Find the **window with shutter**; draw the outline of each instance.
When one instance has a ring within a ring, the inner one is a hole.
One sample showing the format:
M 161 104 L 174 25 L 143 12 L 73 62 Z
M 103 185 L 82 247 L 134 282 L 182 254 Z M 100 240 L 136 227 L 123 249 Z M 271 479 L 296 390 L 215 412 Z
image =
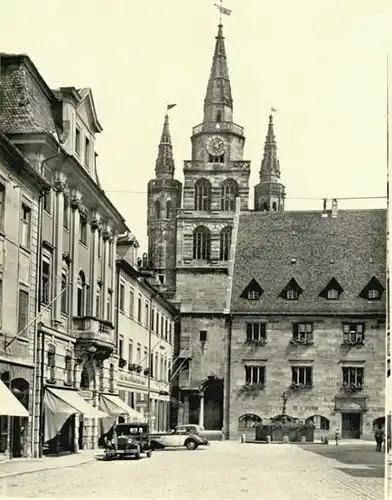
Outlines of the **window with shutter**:
M 18 320 L 18 333 L 25 336 L 27 335 L 26 327 L 28 323 L 28 308 L 29 296 L 28 292 L 23 290 L 19 290 L 19 297 Z

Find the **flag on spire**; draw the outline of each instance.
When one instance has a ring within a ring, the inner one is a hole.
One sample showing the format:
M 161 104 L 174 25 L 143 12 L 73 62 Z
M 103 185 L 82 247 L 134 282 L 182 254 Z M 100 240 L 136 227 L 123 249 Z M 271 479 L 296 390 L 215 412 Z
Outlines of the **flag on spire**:
M 229 16 L 230 15 L 231 15 L 232 10 L 229 9 L 222 6 L 223 5 L 214 4 L 218 9 L 220 12 L 221 13 Z
M 273 112 L 277 112 L 277 110 L 275 108 L 271 107 L 271 114 Z
M 176 106 L 178 104 L 168 104 L 167 107 L 167 111 L 168 111 Z

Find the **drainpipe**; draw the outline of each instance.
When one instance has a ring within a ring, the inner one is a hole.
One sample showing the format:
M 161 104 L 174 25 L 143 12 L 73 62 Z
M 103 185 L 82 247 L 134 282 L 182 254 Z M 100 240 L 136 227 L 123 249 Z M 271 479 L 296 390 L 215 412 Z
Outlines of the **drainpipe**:
M 231 349 L 232 327 L 232 314 L 228 314 L 228 331 L 226 349 L 226 364 L 225 368 L 224 399 L 224 406 L 223 410 L 224 414 L 224 423 L 223 427 L 224 439 L 228 440 L 230 437 L 230 390 L 231 368 Z

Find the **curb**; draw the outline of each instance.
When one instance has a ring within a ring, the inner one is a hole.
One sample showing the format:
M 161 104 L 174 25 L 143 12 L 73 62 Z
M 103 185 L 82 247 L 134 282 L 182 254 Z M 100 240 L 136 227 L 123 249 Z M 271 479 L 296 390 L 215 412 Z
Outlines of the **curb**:
M 0 480 L 7 479 L 8 477 L 12 477 L 26 474 L 30 474 L 40 472 L 51 470 L 67 468 L 75 467 L 86 464 L 95 460 L 95 456 L 74 464 L 50 466 L 49 465 L 41 468 L 24 470 L 25 471 L 12 472 L 1 475 L 0 476 Z

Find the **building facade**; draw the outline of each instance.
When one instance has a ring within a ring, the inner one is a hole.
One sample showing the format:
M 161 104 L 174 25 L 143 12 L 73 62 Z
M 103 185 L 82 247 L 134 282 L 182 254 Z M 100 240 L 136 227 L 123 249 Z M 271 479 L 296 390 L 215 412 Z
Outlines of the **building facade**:
M 49 88 L 28 56 L 8 55 L 1 56 L 2 96 L 0 124 L 7 136 L 34 168 L 48 180 L 53 188 L 43 198 L 41 214 L 31 232 L 39 232 L 37 253 L 39 261 L 39 293 L 36 337 L 33 345 L 36 350 L 36 362 L 34 427 L 40 431 L 31 447 L 34 456 L 60 448 L 73 450 L 96 447 L 100 431 L 99 418 L 106 414 L 99 411 L 101 395 L 113 393 L 117 359 L 114 320 L 115 260 L 117 235 L 127 230 L 124 220 L 101 189 L 98 177 L 94 144 L 96 134 L 102 130 L 97 117 L 91 89 L 62 88 L 53 91 Z
M 286 190 L 282 183 L 272 112 L 269 119 L 258 183 L 254 189 L 254 212 L 248 216 L 250 162 L 244 160 L 244 129 L 233 121 L 233 103 L 222 26 L 219 24 L 212 65 L 205 98 L 203 122 L 193 128 L 191 139 L 191 159 L 184 162 L 183 201 L 178 194 L 174 206 L 177 211 L 175 231 L 176 241 L 167 237 L 167 227 L 153 220 L 156 199 L 167 196 L 158 181 L 159 175 L 149 184 L 148 213 L 148 230 L 151 268 L 158 269 L 164 265 L 155 250 L 155 242 L 164 247 L 171 260 L 165 263 L 172 284 L 175 276 L 175 293 L 168 294 L 181 311 L 181 325 L 176 353 L 176 392 L 178 400 L 178 421 L 200 424 L 209 430 L 223 430 L 226 437 L 234 437 L 247 418 L 245 414 L 254 414 L 256 419 L 273 417 L 287 398 L 287 407 L 295 417 L 314 420 L 319 431 L 339 427 L 346 436 L 370 436 L 373 422 L 379 418 L 383 410 L 382 394 L 385 370 L 378 371 L 385 358 L 384 327 L 382 322 L 385 317 L 385 211 L 339 212 L 335 199 L 331 210 L 324 209 L 317 215 L 305 212 L 285 213 Z M 277 286 L 285 276 L 285 262 L 273 260 L 283 255 L 285 240 L 302 242 L 302 225 L 307 223 L 308 217 L 315 233 L 312 240 L 303 229 L 308 246 L 301 257 L 294 248 L 289 256 L 292 273 L 277 294 L 273 310 L 264 315 L 264 302 L 256 298 Z M 275 255 L 268 251 L 275 274 L 251 276 L 241 291 L 235 286 L 264 252 L 264 248 L 274 248 Z M 262 233 L 265 237 L 262 246 L 239 247 L 242 236 L 234 237 L 253 218 L 258 221 L 249 237 Z M 256 384 L 263 373 L 269 373 L 268 390 L 261 390 L 256 399 L 242 400 L 236 393 L 245 386 Z M 255 298 L 253 314 L 258 315 L 248 341 L 245 324 L 253 324 L 244 305 L 249 300 L 238 296 L 248 291 Z M 316 263 L 308 259 L 309 252 L 319 252 L 320 240 L 331 260 Z M 320 381 L 325 365 L 322 360 L 326 352 L 329 364 L 333 358 L 336 365 L 325 384 Z M 356 241 L 351 253 L 355 256 L 348 267 L 353 275 L 347 278 L 344 269 L 349 241 Z M 315 381 L 312 390 L 291 391 L 308 375 Z M 357 406 L 339 386 L 352 386 L 351 376 L 354 380 Z M 288 299 L 288 309 L 283 295 L 288 291 L 302 294 L 300 299 Z M 366 335 L 366 341 L 351 346 L 351 339 Z M 300 277 L 295 274 L 297 259 L 304 270 Z M 301 339 L 313 336 L 315 341 L 305 347 Z M 365 286 L 379 297 L 366 298 Z M 253 362 L 246 358 L 252 357 L 253 339 L 257 348 Z M 174 165 L 170 162 L 170 180 L 173 184 Z M 310 295 L 310 288 L 321 287 L 315 296 Z M 342 233 L 349 224 L 351 239 Z M 329 299 L 328 294 L 338 292 L 338 298 Z M 264 335 L 271 339 L 264 348 Z M 246 255 L 250 263 L 241 267 Z M 328 297 L 319 296 L 322 289 Z M 265 366 L 260 362 L 265 353 Z
M 0 377 L 7 387 L 29 412 L 28 418 L 5 415 L 1 411 L 0 422 L 0 453 L 12 457 L 27 457 L 31 455 L 32 442 L 37 438 L 39 430 L 34 425 L 34 382 L 36 355 L 35 346 L 34 321 L 37 311 L 37 284 L 38 270 L 37 266 L 38 236 L 37 228 L 42 197 L 49 184 L 29 163 L 26 159 L 4 134 L 0 133 L 0 318 Z
M 171 370 L 173 361 L 174 327 L 178 312 L 172 304 L 166 300 L 160 292 L 161 280 L 149 272 L 143 271 L 140 260 L 136 259 L 138 244 L 134 237 L 125 237 L 118 240 L 117 249 L 117 264 L 118 316 L 117 320 L 119 368 L 117 382 L 120 398 L 150 422 L 151 429 L 157 433 L 170 429 L 171 379 Z

